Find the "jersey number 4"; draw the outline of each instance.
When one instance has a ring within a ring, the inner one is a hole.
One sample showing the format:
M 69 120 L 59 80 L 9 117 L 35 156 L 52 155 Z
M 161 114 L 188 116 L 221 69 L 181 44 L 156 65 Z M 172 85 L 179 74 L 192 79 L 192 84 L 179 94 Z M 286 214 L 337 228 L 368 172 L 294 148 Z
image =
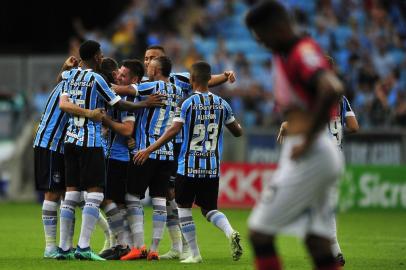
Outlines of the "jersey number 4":
M 194 126 L 193 132 L 193 136 L 197 136 L 192 139 L 192 140 L 190 144 L 190 150 L 197 151 L 203 151 L 203 143 L 204 141 L 205 150 L 208 151 L 213 151 L 215 150 L 217 146 L 218 126 L 216 123 L 210 123 L 207 127 L 208 138 L 209 139 L 205 140 L 206 128 L 204 124 L 198 124 Z

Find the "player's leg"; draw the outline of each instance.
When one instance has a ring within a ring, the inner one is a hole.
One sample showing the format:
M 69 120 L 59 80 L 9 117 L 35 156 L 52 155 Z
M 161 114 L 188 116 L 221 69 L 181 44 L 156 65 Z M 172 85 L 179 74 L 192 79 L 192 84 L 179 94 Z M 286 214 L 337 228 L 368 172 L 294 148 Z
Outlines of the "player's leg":
M 81 192 L 77 190 L 80 185 L 79 163 L 78 158 L 79 154 L 75 146 L 71 144 L 65 144 L 64 149 L 65 176 L 66 190 L 65 195 L 60 208 L 60 240 L 57 259 L 73 259 L 72 240 L 74 231 L 75 211 L 76 207 L 79 205 Z
M 61 198 L 62 193 L 65 191 L 64 159 L 63 155 L 44 148 L 35 147 L 34 151 L 35 169 L 35 181 L 37 190 L 45 192 L 44 196 L 45 196 L 42 206 L 42 220 L 44 228 L 45 240 L 45 245 L 44 258 L 54 258 L 58 255 L 56 242 L 57 222 L 57 212 L 58 204 Z
M 172 172 L 173 165 L 173 161 L 168 161 L 152 160 L 153 164 L 153 169 L 154 173 L 151 179 L 149 187 L 150 195 L 152 198 L 153 215 L 152 218 L 153 227 L 152 244 L 151 244 L 147 260 L 158 260 L 158 250 L 159 244 L 163 236 L 165 226 L 167 219 L 166 197 L 168 188 L 168 180 Z
M 90 260 L 105 260 L 93 252 L 90 247 L 90 241 L 91 235 L 95 228 L 95 226 L 99 219 L 100 210 L 99 212 L 100 205 L 104 199 L 104 194 L 103 190 L 105 183 L 106 173 L 103 149 L 98 147 L 96 148 L 87 148 L 83 147 L 80 149 L 81 153 L 80 162 L 81 186 L 87 190 L 87 195 L 85 198 L 85 204 L 83 208 L 81 230 L 77 248 L 75 252 L 75 256 L 77 259 Z
M 178 208 L 176 203 L 174 199 L 175 194 L 174 191 L 174 187 L 170 186 L 168 190 L 166 207 L 167 209 L 167 217 L 166 224 L 171 241 L 171 249 L 165 254 L 160 256 L 161 259 L 178 259 L 182 251 L 182 236 L 179 225 Z
M 124 217 L 119 207 L 116 202 L 123 204 L 124 203 L 125 189 L 125 177 L 127 173 L 127 162 L 117 161 L 119 160 L 109 159 L 107 165 L 107 178 L 105 190 L 105 199 L 102 206 L 107 218 L 108 225 L 111 230 L 113 237 L 117 239 L 117 244 L 99 254 L 100 256 L 108 260 L 117 260 L 128 253 L 127 246 L 124 240 Z
M 57 215 L 58 203 L 60 199 L 61 194 L 57 192 L 53 192 L 49 191 L 50 192 L 45 192 L 45 197 L 42 206 L 42 219 L 44 228 L 45 238 L 45 245 L 44 258 L 55 258 L 57 254 L 56 236 L 57 228 L 57 219 L 58 219 Z
M 315 235 L 316 234 L 310 234 L 306 236 L 305 242 L 308 250 L 313 260 L 314 266 L 315 264 L 315 269 L 322 270 L 333 270 L 340 269 L 331 251 L 331 241 L 328 237 Z
M 192 208 L 195 198 L 195 184 L 194 179 L 188 179 L 184 176 L 178 175 L 176 179 L 175 186 L 175 193 L 176 201 L 178 205 L 178 210 L 180 226 L 184 237 L 187 242 L 191 252 L 191 256 L 181 261 L 183 263 L 197 263 L 202 262 L 202 258 L 200 252 L 197 242 L 196 229 L 192 214 Z
M 148 187 L 150 175 L 151 175 L 150 164 L 149 158 L 143 165 L 139 166 L 130 162 L 128 168 L 128 173 L 127 192 L 125 196 L 127 211 L 127 219 L 133 238 L 133 245 L 129 253 L 121 258 L 121 260 L 130 260 L 146 258 L 147 254 L 144 238 L 144 210 L 141 201 L 145 196 L 145 193 Z
M 336 219 L 335 215 L 331 215 L 330 217 L 329 224 L 328 222 L 330 233 L 331 243 L 331 247 L 333 254 L 333 255 L 336 259 L 337 263 L 338 263 L 342 266 L 344 266 L 345 262 L 345 260 L 338 242 L 337 234 L 337 230 Z M 338 200 L 338 193 L 337 186 L 333 186 L 330 191 L 328 200 L 329 200 L 331 204 L 336 205 L 336 204 Z
M 250 230 L 250 241 L 254 252 L 255 260 L 255 268 L 258 270 L 278 270 L 282 269 L 280 258 L 278 257 L 275 246 L 275 237 L 271 234 L 265 234 L 254 230 Z
M 243 251 L 240 242 L 240 233 L 233 229 L 226 215 L 217 209 L 217 205 L 219 185 L 219 178 L 213 179 L 208 178 L 206 179 L 198 179 L 199 183 L 199 187 L 196 193 L 196 204 L 200 206 L 203 215 L 210 222 L 218 228 L 223 231 L 227 238 L 229 238 L 232 257 L 235 261 L 239 260 L 242 255 Z

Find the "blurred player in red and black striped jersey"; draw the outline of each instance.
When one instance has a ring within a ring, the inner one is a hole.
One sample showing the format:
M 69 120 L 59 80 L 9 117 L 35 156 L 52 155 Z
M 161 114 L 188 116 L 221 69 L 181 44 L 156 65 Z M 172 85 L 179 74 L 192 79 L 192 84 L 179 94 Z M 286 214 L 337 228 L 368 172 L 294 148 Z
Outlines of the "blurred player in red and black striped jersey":
M 339 269 L 331 250 L 330 232 L 328 224 L 334 212 L 334 206 L 328 201 L 328 191 L 336 184 L 343 168 L 342 155 L 324 130 L 330 119 L 330 111 L 338 102 L 343 90 L 342 84 L 336 75 L 332 72 L 321 48 L 312 38 L 299 36 L 294 31 L 294 27 L 286 10 L 281 4 L 275 1 L 262 1 L 254 6 L 246 15 L 246 24 L 258 41 L 273 52 L 275 96 L 278 109 L 283 113 L 289 124 L 278 167 L 272 180 L 264 188 L 261 198 L 253 210 L 249 219 L 250 235 L 256 259 L 256 269 L 281 269 L 281 263 L 274 245 L 275 235 L 282 233 L 293 233 L 303 237 L 316 269 Z

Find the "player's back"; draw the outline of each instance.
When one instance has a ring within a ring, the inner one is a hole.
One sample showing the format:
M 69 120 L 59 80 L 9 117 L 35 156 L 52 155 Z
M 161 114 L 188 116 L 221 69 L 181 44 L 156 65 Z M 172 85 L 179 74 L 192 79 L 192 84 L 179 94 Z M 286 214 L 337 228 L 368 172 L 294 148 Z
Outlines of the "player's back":
M 196 92 L 183 102 L 179 117 L 184 121 L 184 125 L 183 129 L 184 135 L 181 152 L 179 158 L 179 162 L 178 173 L 190 177 L 209 177 L 214 178 L 219 176 L 219 171 L 223 145 L 223 133 L 224 125 L 233 122 L 234 118 L 230 107 L 227 102 L 220 97 L 209 92 L 204 93 Z
M 49 149 L 53 151 L 58 151 L 61 149 L 63 136 L 66 130 L 68 119 L 68 115 L 61 111 L 59 107 L 59 98 L 62 92 L 62 90 L 66 81 L 62 80 L 52 91 L 49 96 L 43 113 L 41 117 L 40 123 L 38 127 L 34 141 L 34 146 L 38 146 L 40 147 Z
M 62 75 L 67 77 L 67 82 L 65 85 L 63 93 L 69 96 L 69 100 L 73 103 L 85 109 L 93 110 L 97 108 L 104 108 L 106 102 L 111 106 L 118 102 L 121 98 L 114 93 L 109 87 L 107 83 L 100 74 L 94 72 L 90 69 L 73 69 L 67 74 Z M 95 122 L 88 118 L 75 116 L 71 115 L 69 121 L 69 125 L 65 142 L 76 144 L 80 146 L 93 147 L 101 147 L 101 122 Z
M 178 104 L 182 98 L 182 91 L 180 88 L 169 82 L 159 81 L 151 82 L 142 83 L 136 86 L 138 95 L 142 99 L 151 94 L 163 94 L 166 98 L 164 102 L 166 106 L 155 108 L 147 108 L 143 109 L 137 120 L 136 132 L 135 136 L 136 142 L 136 149 L 144 149 L 154 142 L 171 126 Z M 172 145 L 167 150 L 171 152 Z

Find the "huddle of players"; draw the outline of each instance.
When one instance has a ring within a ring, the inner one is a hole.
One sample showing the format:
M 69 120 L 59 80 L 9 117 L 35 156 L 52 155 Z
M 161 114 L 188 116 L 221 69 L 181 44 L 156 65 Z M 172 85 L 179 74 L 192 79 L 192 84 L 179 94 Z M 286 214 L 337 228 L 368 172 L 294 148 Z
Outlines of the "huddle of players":
M 217 209 L 217 202 L 220 161 L 222 150 L 222 134 L 224 125 L 237 137 L 243 133 L 226 101 L 208 91 L 209 86 L 235 80 L 233 71 L 211 76 L 210 66 L 203 62 L 196 62 L 191 69 L 191 73 L 171 74 L 171 62 L 161 46 L 151 46 L 145 54 L 145 66 L 149 82 L 141 82 L 145 69 L 139 60 L 125 60 L 119 70 L 113 59 L 103 59 L 99 43 L 92 41 L 85 41 L 80 48 L 81 65 L 72 56 L 67 60 L 59 77 L 60 81 L 50 95 L 34 141 L 36 185 L 37 189 L 46 191 L 42 214 L 46 243 L 44 258 L 97 260 L 112 259 L 130 260 L 144 258 L 151 260 L 181 258 L 183 263 L 196 263 L 202 261 L 197 242 L 191 208 L 193 203 L 199 205 L 206 218 L 225 233 L 229 240 L 234 260 L 238 260 L 242 254 L 239 233 L 232 228 L 226 216 Z M 99 218 L 99 207 L 104 209 L 115 242 L 112 247 L 97 255 L 90 248 L 90 237 Z M 153 232 L 151 246 L 147 252 L 144 241 L 144 212 L 141 202 L 148 187 L 152 198 L 153 218 Z M 72 240 L 75 220 L 75 208 L 84 200 L 81 229 L 77 248 L 73 248 Z M 172 249 L 163 256 L 159 257 L 158 248 L 166 222 L 172 241 Z M 60 209 L 60 244 L 56 247 L 56 232 L 58 199 L 65 193 Z M 182 258 L 182 234 L 190 250 L 189 256 Z M 131 152 L 132 162 L 127 146 L 127 138 L 134 133 L 134 148 Z M 102 136 L 102 124 L 109 128 L 107 139 Z M 81 200 L 81 190 L 87 192 Z M 174 186 L 177 205 L 174 201 Z

